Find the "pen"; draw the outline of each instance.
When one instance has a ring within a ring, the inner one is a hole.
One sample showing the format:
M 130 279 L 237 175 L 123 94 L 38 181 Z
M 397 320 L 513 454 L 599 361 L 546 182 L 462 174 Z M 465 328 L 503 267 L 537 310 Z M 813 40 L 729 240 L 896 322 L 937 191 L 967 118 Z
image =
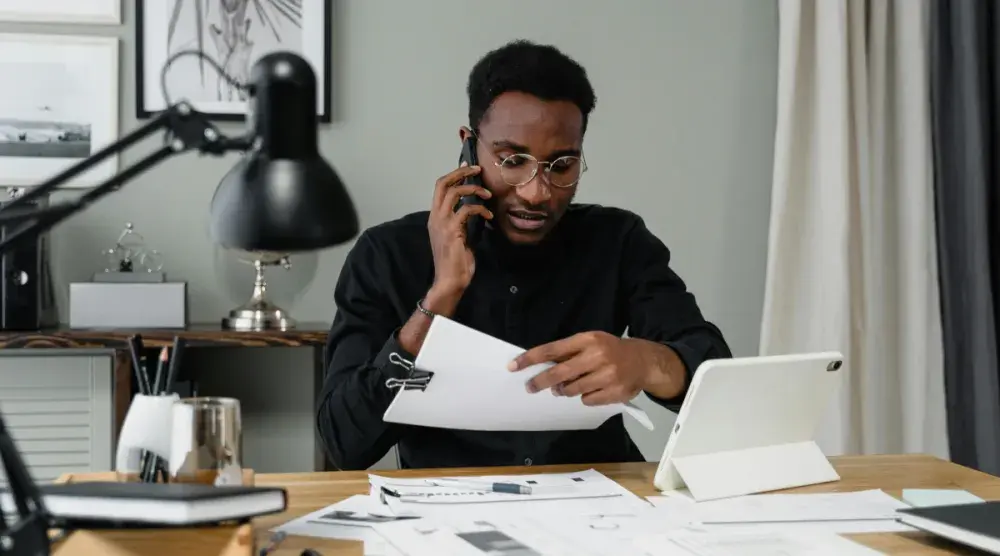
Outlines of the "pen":
M 439 486 L 463 488 L 499 493 L 522 494 L 531 494 L 532 491 L 530 487 L 513 483 L 495 482 L 483 482 L 467 481 L 455 479 L 438 479 L 429 481 L 434 485 Z
M 128 340 L 129 348 L 137 384 L 137 389 L 140 394 L 146 395 L 150 395 L 150 386 L 142 360 L 141 353 L 143 349 L 143 344 L 140 336 L 138 334 L 131 336 Z
M 185 340 L 179 336 L 174 336 L 173 347 L 170 353 L 170 359 L 163 389 L 164 393 L 169 395 L 173 390 L 175 381 L 179 371 L 181 359 L 185 348 Z

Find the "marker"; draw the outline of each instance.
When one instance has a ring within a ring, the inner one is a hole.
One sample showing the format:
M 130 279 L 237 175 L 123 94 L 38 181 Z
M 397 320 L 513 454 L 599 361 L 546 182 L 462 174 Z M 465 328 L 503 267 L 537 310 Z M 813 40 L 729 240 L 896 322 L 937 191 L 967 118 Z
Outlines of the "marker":
M 462 488 L 500 493 L 520 494 L 524 495 L 531 494 L 532 491 L 530 487 L 525 486 L 513 483 L 493 482 L 492 483 L 468 481 L 453 479 L 437 479 L 429 481 L 434 485 L 439 486 Z

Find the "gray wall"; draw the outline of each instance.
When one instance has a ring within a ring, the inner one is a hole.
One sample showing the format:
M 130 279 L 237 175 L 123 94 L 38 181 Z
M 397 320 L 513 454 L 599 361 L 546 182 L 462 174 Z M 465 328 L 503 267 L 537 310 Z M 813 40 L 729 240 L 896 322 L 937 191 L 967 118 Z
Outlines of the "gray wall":
M 629 0 L 622 2 L 563 0 L 504 3 L 435 0 L 432 4 L 400 0 L 334 0 L 334 122 L 321 130 L 321 149 L 349 185 L 365 227 L 426 207 L 434 180 L 453 167 L 459 147 L 457 128 L 466 121 L 466 74 L 478 56 L 512 38 L 525 37 L 557 44 L 587 67 L 600 99 L 585 141 L 590 170 L 578 193 L 579 201 L 614 204 L 638 211 L 674 252 L 674 265 L 698 296 L 706 314 L 721 326 L 738 355 L 756 353 L 764 279 L 777 65 L 777 12 L 774 0 Z M 101 250 L 113 244 L 125 221 L 132 221 L 151 247 L 163 252 L 170 277 L 188 281 L 192 322 L 215 322 L 249 293 L 250 271 L 208 242 L 206 210 L 215 185 L 233 161 L 187 156 L 170 161 L 54 231 L 52 243 L 59 302 L 65 307 L 69 281 L 83 280 L 102 267 Z M 248 417 L 247 460 L 260 470 L 301 470 L 311 466 L 312 429 L 308 353 L 279 349 L 265 354 L 233 351 L 191 356 L 213 390 L 243 396 Z M 335 309 L 330 295 L 348 245 L 294 260 L 292 272 L 273 271 L 272 291 L 298 320 L 329 322 Z M 0 24 L 0 31 L 103 34 L 121 37 L 121 131 L 135 127 L 133 2 L 127 0 L 124 27 L 102 27 Z M 654 409 L 657 432 L 633 431 L 647 457 L 657 458 L 669 432 L 670 413 Z M 125 154 L 121 163 L 130 164 L 158 143 L 155 139 Z M 239 133 L 240 125 L 226 125 L 227 132 Z

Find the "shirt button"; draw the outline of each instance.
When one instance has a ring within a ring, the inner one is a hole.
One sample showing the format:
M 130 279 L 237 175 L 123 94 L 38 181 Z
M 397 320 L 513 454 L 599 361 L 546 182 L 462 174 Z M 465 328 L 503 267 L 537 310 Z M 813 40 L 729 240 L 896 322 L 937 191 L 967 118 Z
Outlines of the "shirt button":
M 518 288 L 515 286 L 511 286 L 509 291 L 513 294 L 515 294 L 518 292 Z
M 529 457 L 524 459 L 524 465 L 527 466 L 531 466 L 533 463 L 532 459 Z

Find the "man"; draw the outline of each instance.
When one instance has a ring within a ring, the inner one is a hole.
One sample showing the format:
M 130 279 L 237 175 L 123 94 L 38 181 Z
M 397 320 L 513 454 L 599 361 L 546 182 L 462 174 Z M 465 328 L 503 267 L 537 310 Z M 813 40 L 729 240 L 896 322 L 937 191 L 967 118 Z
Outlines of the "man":
M 479 166 L 462 166 L 436 181 L 430 210 L 409 215 L 364 231 L 348 256 L 335 290 L 336 314 L 327 345 L 327 373 L 316 422 L 332 461 L 341 469 L 364 469 L 375 463 L 396 444 L 403 468 L 641 461 L 642 456 L 626 432 L 620 415 L 593 431 L 485 432 L 425 428 L 386 423 L 381 419 L 396 392 L 385 384 L 389 378 L 405 378 L 434 316 L 444 316 L 528 350 L 510 364 L 510 373 L 540 362 L 557 363 L 528 383 L 534 395 L 578 396 L 591 405 L 629 401 L 641 391 L 668 408 L 678 408 L 695 369 L 705 359 L 732 356 L 719 330 L 704 319 L 684 283 L 669 267 L 669 251 L 633 213 L 618 209 L 571 204 L 586 166 L 582 143 L 595 96 L 584 69 L 553 47 L 518 40 L 485 55 L 472 70 L 468 82 L 470 128 L 460 128 L 460 139 L 475 138 Z M 489 225 L 476 243 L 466 246 L 465 223 L 469 216 L 481 216 Z M 471 204 L 454 211 L 460 197 L 474 194 L 486 200 L 486 206 Z M 462 184 L 466 177 L 480 175 L 486 188 Z

